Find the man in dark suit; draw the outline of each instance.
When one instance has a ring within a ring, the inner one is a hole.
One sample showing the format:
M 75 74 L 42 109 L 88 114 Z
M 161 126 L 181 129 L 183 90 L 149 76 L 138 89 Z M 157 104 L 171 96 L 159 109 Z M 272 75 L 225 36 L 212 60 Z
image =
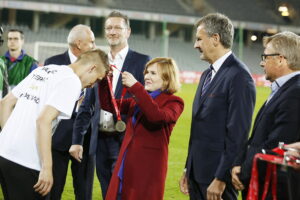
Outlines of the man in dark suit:
M 255 102 L 255 87 L 251 76 L 246 65 L 237 59 L 231 51 L 233 41 L 234 29 L 232 22 L 224 15 L 217 13 L 202 17 L 196 24 L 197 30 L 194 47 L 200 51 L 201 55 L 201 59 L 206 61 L 211 64 L 210 68 L 202 73 L 193 104 L 191 132 L 185 171 L 180 181 L 180 189 L 184 194 L 188 194 L 192 200 L 219 199 L 229 200 L 237 199 L 237 193 L 234 189 L 231 184 L 230 170 L 233 162 L 240 148 L 241 142 L 247 139 L 248 132 L 251 125 L 251 119 Z
M 267 100 L 258 113 L 256 117 L 251 137 L 245 144 L 243 149 L 240 153 L 235 162 L 232 171 L 232 180 L 236 189 L 243 190 L 243 197 L 246 198 L 249 183 L 251 175 L 252 161 L 256 153 L 262 153 L 262 149 L 270 150 L 278 146 L 278 142 L 290 143 L 299 141 L 300 137 L 300 50 L 300 37 L 291 32 L 282 32 L 269 37 L 265 37 L 263 41 L 265 48 L 260 65 L 265 69 L 266 79 L 272 82 L 271 86 L 272 92 Z M 278 195 L 278 199 L 288 199 L 287 184 L 284 177 L 279 172 L 277 186 L 281 191 Z M 259 173 L 263 178 L 265 175 L 265 168 L 261 167 Z M 265 184 L 259 184 L 262 186 Z M 262 192 L 261 188 L 259 191 Z
M 70 120 L 62 120 L 59 124 L 52 138 L 52 148 L 53 166 L 54 184 L 50 194 L 50 200 L 60 200 L 65 184 L 69 160 L 72 161 L 71 165 L 74 191 L 76 199 L 81 200 L 91 200 L 92 198 L 93 179 L 94 175 L 95 155 L 88 156 L 90 151 L 84 151 L 87 155 L 81 163 L 72 158 L 69 153 L 69 149 L 72 143 L 72 138 L 73 126 L 76 116 L 78 106 L 79 108 L 80 99 L 74 109 L 72 117 Z M 94 35 L 89 26 L 79 24 L 73 27 L 70 32 L 67 39 L 68 40 L 69 48 L 66 52 L 46 59 L 45 65 L 53 64 L 62 65 L 67 65 L 76 61 L 78 56 L 87 51 L 95 48 L 95 40 Z M 85 141 L 87 146 L 88 147 L 89 139 Z
M 85 98 L 80 108 L 75 122 L 73 136 L 73 144 L 70 150 L 72 156 L 77 159 L 80 159 L 82 152 L 83 135 L 85 134 L 90 125 L 92 130 L 91 137 L 91 142 L 96 142 L 93 152 L 96 152 L 96 167 L 97 175 L 101 185 L 103 200 L 105 196 L 119 152 L 124 134 L 116 131 L 114 127 L 115 123 L 114 115 L 101 109 L 101 105 L 99 103 L 99 97 L 98 84 L 93 88 L 87 90 Z M 133 74 L 133 75 L 139 82 L 144 83 L 143 73 L 145 65 L 150 59 L 150 57 L 136 52 L 128 48 L 128 41 L 131 31 L 128 17 L 120 12 L 114 11 L 109 14 L 105 21 L 105 35 L 111 50 L 108 55 L 110 64 L 115 65 L 119 70 L 113 68 L 113 75 L 112 86 L 115 96 L 117 99 L 121 97 L 122 89 L 121 77 L 119 71 L 127 71 Z M 125 116 L 122 116 L 122 120 L 125 121 Z M 125 98 L 130 97 L 126 93 Z

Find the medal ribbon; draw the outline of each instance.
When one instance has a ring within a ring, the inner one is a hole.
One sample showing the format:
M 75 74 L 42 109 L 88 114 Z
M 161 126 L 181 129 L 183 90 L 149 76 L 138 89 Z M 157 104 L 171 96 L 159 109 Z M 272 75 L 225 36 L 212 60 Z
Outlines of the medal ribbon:
M 112 86 L 112 84 L 111 80 L 109 76 L 107 76 L 107 78 L 109 89 L 111 95 L 112 101 L 115 111 L 115 112 L 117 116 L 117 120 L 120 121 L 121 121 L 121 116 L 120 111 L 122 103 L 122 102 L 127 91 L 128 90 L 124 87 L 123 87 L 120 100 L 120 109 L 119 109 L 117 104 L 116 101 Z M 109 65 L 112 67 L 116 69 L 122 74 L 122 72 L 114 65 Z
M 264 190 L 262 194 L 262 200 L 266 199 L 267 194 L 271 179 L 272 179 L 272 194 L 273 200 L 277 200 L 277 177 L 276 164 L 280 164 L 282 165 L 284 160 L 283 159 L 284 152 L 282 149 L 276 148 L 272 150 L 272 151 L 278 154 L 279 154 L 279 156 L 260 153 L 256 154 L 253 160 L 253 165 L 251 174 L 251 178 L 249 186 L 249 190 L 247 196 L 247 200 L 258 200 L 259 198 L 259 187 L 258 174 L 257 161 L 258 159 L 263 160 L 268 162 L 267 164 L 267 168 L 264 187 Z M 296 165 L 297 164 L 291 163 L 293 162 L 288 162 L 287 165 L 292 167 Z

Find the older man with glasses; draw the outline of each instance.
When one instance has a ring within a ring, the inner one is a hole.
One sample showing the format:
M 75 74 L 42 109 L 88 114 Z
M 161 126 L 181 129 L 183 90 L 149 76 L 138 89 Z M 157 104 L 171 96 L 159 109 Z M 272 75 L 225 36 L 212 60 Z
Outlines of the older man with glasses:
M 235 161 L 235 165 L 232 170 L 232 182 L 236 189 L 242 190 L 243 199 L 246 199 L 251 175 L 252 161 L 256 153 L 261 153 L 263 149 L 272 149 L 278 146 L 278 142 L 290 143 L 299 141 L 300 137 L 300 53 L 300 37 L 292 32 L 282 32 L 269 37 L 265 37 L 263 41 L 265 49 L 261 56 L 262 60 L 260 64 L 264 69 L 266 75 L 266 79 L 272 82 L 271 87 L 272 91 L 269 97 L 258 113 L 254 124 L 251 137 L 244 145 L 243 149 L 240 153 Z M 277 199 L 289 199 L 286 179 L 282 173 L 278 172 L 277 189 L 279 192 Z M 261 199 L 263 190 L 261 189 L 264 185 L 264 176 L 266 172 L 264 166 L 258 170 L 260 176 L 259 185 L 259 199 Z M 272 199 L 272 194 L 268 191 L 266 199 Z M 299 199 L 298 196 L 292 199 Z

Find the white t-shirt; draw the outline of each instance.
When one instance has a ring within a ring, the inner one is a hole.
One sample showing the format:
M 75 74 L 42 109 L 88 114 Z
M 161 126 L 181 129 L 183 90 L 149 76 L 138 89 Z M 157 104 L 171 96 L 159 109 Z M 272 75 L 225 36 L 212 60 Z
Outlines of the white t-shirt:
M 36 138 L 36 120 L 45 105 L 49 105 L 57 109 L 60 113 L 57 120 L 51 125 L 55 126 L 59 119 L 68 119 L 71 117 L 74 105 L 80 94 L 81 88 L 81 83 L 79 78 L 69 66 L 47 65 L 49 66 L 39 67 L 30 74 L 12 90 L 13 95 L 18 98 L 17 102 L 14 109 L 0 134 L 0 156 L 26 167 L 40 171 L 41 167 Z

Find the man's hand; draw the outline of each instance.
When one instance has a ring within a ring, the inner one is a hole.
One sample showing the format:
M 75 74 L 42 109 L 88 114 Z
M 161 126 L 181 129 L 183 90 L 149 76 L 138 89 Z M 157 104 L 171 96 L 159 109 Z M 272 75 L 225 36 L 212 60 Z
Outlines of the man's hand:
M 296 142 L 296 143 L 289 144 L 284 146 L 286 148 L 294 148 L 296 150 L 300 151 L 300 142 Z
M 39 193 L 43 196 L 47 195 L 50 191 L 52 187 L 53 183 L 52 167 L 47 167 L 49 168 L 42 168 L 39 174 L 39 178 L 37 183 L 33 186 L 34 190 Z
M 284 153 L 285 155 L 294 157 L 295 159 L 299 159 L 300 155 L 300 142 L 295 142 L 297 143 L 288 144 L 290 145 L 285 145 L 284 148 L 286 148 L 287 151 Z M 293 168 L 297 170 L 300 170 L 300 164 L 296 164 L 298 165 L 294 165 Z
M 188 186 L 188 180 L 187 182 L 186 172 L 184 172 L 179 182 L 180 190 L 183 194 L 188 195 L 189 195 Z
M 236 166 L 234 167 L 233 167 L 231 172 L 232 178 L 232 183 L 235 188 L 235 189 L 239 190 L 243 190 L 244 189 L 244 185 L 242 183 L 239 179 L 238 175 L 240 174 L 241 170 L 241 166 Z
M 215 178 L 212 182 L 207 189 L 207 200 L 222 200 L 222 195 L 225 189 L 226 185 L 226 183 Z
M 81 162 L 82 159 L 83 149 L 82 145 L 72 145 L 69 150 L 70 155 L 74 158 L 79 162 Z

